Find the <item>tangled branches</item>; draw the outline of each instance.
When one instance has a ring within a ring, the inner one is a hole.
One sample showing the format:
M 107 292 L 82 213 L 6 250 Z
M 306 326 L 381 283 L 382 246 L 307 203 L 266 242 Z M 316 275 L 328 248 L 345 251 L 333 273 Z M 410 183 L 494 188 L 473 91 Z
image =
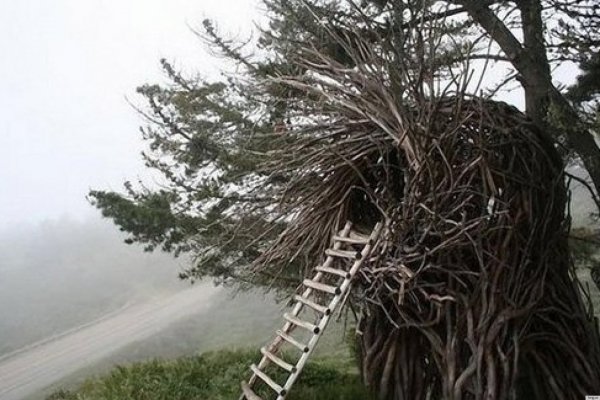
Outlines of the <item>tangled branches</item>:
M 306 205 L 270 254 L 280 257 L 301 242 L 306 246 L 313 239 L 312 255 L 339 220 L 350 218 L 367 227 L 379 219 L 386 219 L 389 233 L 375 260 L 363 268 L 354 301 L 364 310 L 360 339 L 363 377 L 382 399 L 481 399 L 538 398 L 559 399 L 576 398 L 597 391 L 600 380 L 600 360 L 599 335 L 592 316 L 587 311 L 573 277 L 567 244 L 568 222 L 565 218 L 566 196 L 561 161 L 550 140 L 513 107 L 478 99 L 448 98 L 424 105 L 419 111 L 427 117 L 411 116 L 410 129 L 395 140 L 371 122 L 346 122 L 346 130 L 339 130 L 300 147 L 313 149 L 295 160 L 312 164 L 314 170 L 298 178 L 286 193 Z
M 587 313 L 572 275 L 566 238 L 569 227 L 564 215 L 566 197 L 561 163 L 548 137 L 539 132 L 514 109 L 487 102 L 450 100 L 439 104 L 427 131 L 419 133 L 419 148 L 426 150 L 417 169 L 405 171 L 406 188 L 401 203 L 391 211 L 389 237 L 379 259 L 363 272 L 363 298 L 369 305 L 362 323 L 363 374 L 384 398 L 399 399 L 426 398 L 463 399 L 553 398 L 558 399 L 578 398 L 598 390 L 600 358 L 598 331 L 592 316 Z
M 567 200 L 562 161 L 550 137 L 536 128 L 522 113 L 508 105 L 466 95 L 463 91 L 435 90 L 434 83 L 397 64 L 385 61 L 358 36 L 337 37 L 354 59 L 356 67 L 348 68 L 313 49 L 304 49 L 296 61 L 304 72 L 301 76 L 282 76 L 271 79 L 307 96 L 290 123 L 285 146 L 265 168 L 271 178 L 288 176 L 280 193 L 278 211 L 289 219 L 287 228 L 257 262 L 261 271 L 274 264 L 289 268 L 315 264 L 314 256 L 328 246 L 327 239 L 342 221 L 348 218 L 367 229 L 384 219 L 388 232 L 375 257 L 362 269 L 351 303 L 363 311 L 359 326 L 361 370 L 365 382 L 384 399 L 575 399 L 600 391 L 600 337 L 596 323 L 574 275 L 567 240 L 569 222 L 565 215 Z M 288 259 L 305 261 L 285 266 Z

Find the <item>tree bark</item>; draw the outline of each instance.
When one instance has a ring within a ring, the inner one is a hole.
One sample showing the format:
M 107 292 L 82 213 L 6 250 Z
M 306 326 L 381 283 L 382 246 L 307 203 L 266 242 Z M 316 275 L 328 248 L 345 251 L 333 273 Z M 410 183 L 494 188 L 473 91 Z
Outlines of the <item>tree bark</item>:
M 527 115 L 541 128 L 548 130 L 547 116 L 550 102 L 549 89 L 552 85 L 551 71 L 544 42 L 544 28 L 541 14 L 542 10 L 541 4 L 536 0 L 522 0 L 517 3 L 521 13 L 523 36 L 523 53 L 527 55 L 531 64 L 526 71 L 537 71 L 534 73 L 527 73 L 528 78 L 521 80 L 525 90 L 526 111 Z
M 597 193 L 600 193 L 600 150 L 591 133 L 572 106 L 553 84 L 543 36 L 543 22 L 541 12 L 541 2 L 537 0 L 522 0 L 517 2 L 522 18 L 524 41 L 523 46 L 509 29 L 493 12 L 486 3 L 476 0 L 456 0 L 455 3 L 464 7 L 475 22 L 481 26 L 502 49 L 520 75 L 520 80 L 525 90 L 527 115 L 543 130 L 557 137 L 564 135 L 567 141 L 567 146 L 579 155 L 591 178 Z M 552 122 L 548 120 L 551 112 Z

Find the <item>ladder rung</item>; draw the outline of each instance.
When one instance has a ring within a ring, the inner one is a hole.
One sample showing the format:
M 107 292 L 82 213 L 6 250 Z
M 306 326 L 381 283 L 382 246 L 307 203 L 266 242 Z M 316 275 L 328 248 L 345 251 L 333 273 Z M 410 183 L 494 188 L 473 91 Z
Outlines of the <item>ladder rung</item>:
M 356 251 L 339 250 L 331 249 L 326 249 L 324 253 L 328 256 L 347 258 L 353 259 L 357 259 L 357 260 L 361 258 L 361 253 Z
M 286 392 L 283 387 L 282 387 L 274 381 L 254 364 L 253 363 L 250 367 L 253 373 L 262 380 L 269 386 L 277 393 L 281 396 L 285 396 Z
M 303 285 L 310 288 L 320 291 L 336 295 L 338 295 L 341 293 L 341 289 L 338 287 L 332 286 L 325 284 L 317 282 L 315 282 L 309 279 L 305 279 L 303 282 Z
M 295 295 L 294 298 L 297 301 L 321 313 L 325 315 L 329 315 L 332 311 L 327 307 L 323 306 L 312 301 L 311 300 L 299 295 Z
M 308 330 L 314 333 L 315 334 L 319 334 L 320 330 L 321 329 L 317 326 L 306 321 L 301 320 L 287 313 L 284 313 L 284 319 L 293 324 Z
M 321 266 L 317 266 L 315 269 L 316 271 L 321 272 L 327 273 L 335 275 L 342 277 L 346 279 L 350 279 L 351 277 L 350 273 L 344 270 L 332 268 L 330 267 Z
M 280 330 L 277 330 L 276 333 L 277 335 L 287 342 L 296 347 L 303 352 L 307 352 L 309 351 L 309 347 L 308 346 L 297 341 L 297 340 Z
M 349 238 L 356 240 L 362 240 L 366 242 L 368 242 L 370 239 L 370 235 L 368 235 L 362 234 L 352 230 L 352 231 L 349 232 L 348 237 Z
M 289 372 L 292 373 L 296 372 L 296 367 L 280 358 L 270 352 L 264 347 L 261 348 L 261 353 L 271 361 L 275 364 L 279 366 Z
M 349 237 L 337 236 L 337 235 L 333 237 L 333 240 L 336 241 L 350 244 L 365 245 L 369 243 L 371 238 L 367 237 Z
M 254 393 L 248 384 L 244 381 L 242 381 L 241 384 L 242 391 L 244 396 L 247 400 L 263 400 L 263 399 Z

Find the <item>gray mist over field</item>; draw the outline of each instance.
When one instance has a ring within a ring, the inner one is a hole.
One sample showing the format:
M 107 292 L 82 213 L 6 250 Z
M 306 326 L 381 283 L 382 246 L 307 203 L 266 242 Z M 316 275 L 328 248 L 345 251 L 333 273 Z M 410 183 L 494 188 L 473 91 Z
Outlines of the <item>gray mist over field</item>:
M 178 272 L 190 265 L 190 259 L 160 252 L 144 252 L 142 246 L 125 244 L 123 234 L 108 220 L 93 219 L 77 221 L 64 218 L 0 233 L 0 398 L 14 400 L 38 400 L 61 387 L 72 387 L 87 377 L 109 371 L 114 365 L 160 357 L 179 357 L 221 348 L 257 346 L 270 336 L 279 322 L 282 304 L 260 291 L 242 292 L 235 296 L 235 291 L 216 286 L 209 280 L 193 284 L 179 279 Z
M 22 228 L 17 231 L 3 231 L 0 235 L 0 355 L 88 322 L 130 303 L 141 302 L 157 296 L 162 296 L 188 287 L 191 283 L 179 281 L 177 274 L 186 261 L 161 252 L 147 253 L 138 245 L 129 246 L 123 243 L 124 235 L 110 222 L 91 219 L 85 222 L 63 219 Z

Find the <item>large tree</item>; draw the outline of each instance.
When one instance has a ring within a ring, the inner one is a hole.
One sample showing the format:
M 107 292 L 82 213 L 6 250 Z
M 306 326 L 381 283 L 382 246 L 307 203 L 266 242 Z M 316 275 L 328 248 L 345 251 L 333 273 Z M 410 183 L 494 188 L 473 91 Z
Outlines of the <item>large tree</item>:
M 303 0 L 264 0 L 269 19 L 254 46 L 242 46 L 222 36 L 211 21 L 205 21 L 203 37 L 215 52 L 238 67 L 219 82 L 183 76 L 166 61 L 162 63 L 172 85 L 147 85 L 138 89 L 149 105 L 141 110 L 150 122 L 141 131 L 149 146 L 144 155 L 145 162 L 164 177 L 159 188 L 127 183 L 125 193 L 91 191 L 91 201 L 130 235 L 128 241 L 144 243 L 150 251 L 157 247 L 177 253 L 188 252 L 196 258 L 183 277 L 198 278 L 209 276 L 222 280 L 256 283 L 294 289 L 326 245 L 325 240 L 337 224 L 339 216 L 330 211 L 354 195 L 361 201 L 369 198 L 368 183 L 384 177 L 390 181 L 387 210 L 403 190 L 397 170 L 403 162 L 394 153 L 372 156 L 383 137 L 392 137 L 403 128 L 385 122 L 395 114 L 412 115 L 402 108 L 434 103 L 436 98 L 467 95 L 477 89 L 492 98 L 503 83 L 519 83 L 524 89 L 527 113 L 539 131 L 551 133 L 562 145 L 565 156 L 575 154 L 584 162 L 596 187 L 600 187 L 600 151 L 593 139 L 589 102 L 595 94 L 584 75 L 566 97 L 566 89 L 552 82 L 552 66 L 562 62 L 592 63 L 599 44 L 596 31 L 586 29 L 600 20 L 594 1 L 408 1 L 373 0 L 358 4 L 351 1 Z M 595 365 L 598 347 L 576 290 L 570 285 L 566 266 L 556 278 L 569 297 L 565 315 L 572 313 L 578 327 L 569 335 L 569 346 L 592 354 L 590 365 Z M 491 82 L 489 87 L 473 84 L 471 66 L 485 67 L 485 61 L 504 63 L 510 68 L 507 78 Z M 377 358 L 397 351 L 395 340 L 403 338 L 386 321 L 387 315 L 378 315 L 383 330 L 397 333 L 382 342 L 375 337 L 373 344 L 384 345 Z M 368 177 L 346 169 L 348 160 L 363 159 L 374 165 Z M 376 384 L 382 398 L 400 398 L 402 390 L 389 389 L 383 380 Z M 352 216 L 355 221 L 369 220 L 381 210 L 366 206 Z M 408 156 L 418 151 L 399 139 L 398 144 Z M 421 117 L 435 108 L 417 111 L 416 123 L 429 123 Z M 581 367 L 584 381 L 594 376 L 593 368 Z M 532 373 L 539 385 L 546 370 Z M 535 327 L 561 325 L 546 319 Z M 458 399 L 465 382 L 456 382 Z M 569 382 L 573 387 L 586 388 L 587 383 Z M 422 367 L 427 371 L 433 359 L 425 359 Z M 530 310 L 540 310 L 540 302 L 533 301 Z M 361 140 L 345 134 L 355 129 Z M 346 112 L 354 113 L 352 121 L 342 118 Z M 482 325 L 493 325 L 493 320 L 482 318 Z M 342 191 L 337 183 L 346 178 Z

